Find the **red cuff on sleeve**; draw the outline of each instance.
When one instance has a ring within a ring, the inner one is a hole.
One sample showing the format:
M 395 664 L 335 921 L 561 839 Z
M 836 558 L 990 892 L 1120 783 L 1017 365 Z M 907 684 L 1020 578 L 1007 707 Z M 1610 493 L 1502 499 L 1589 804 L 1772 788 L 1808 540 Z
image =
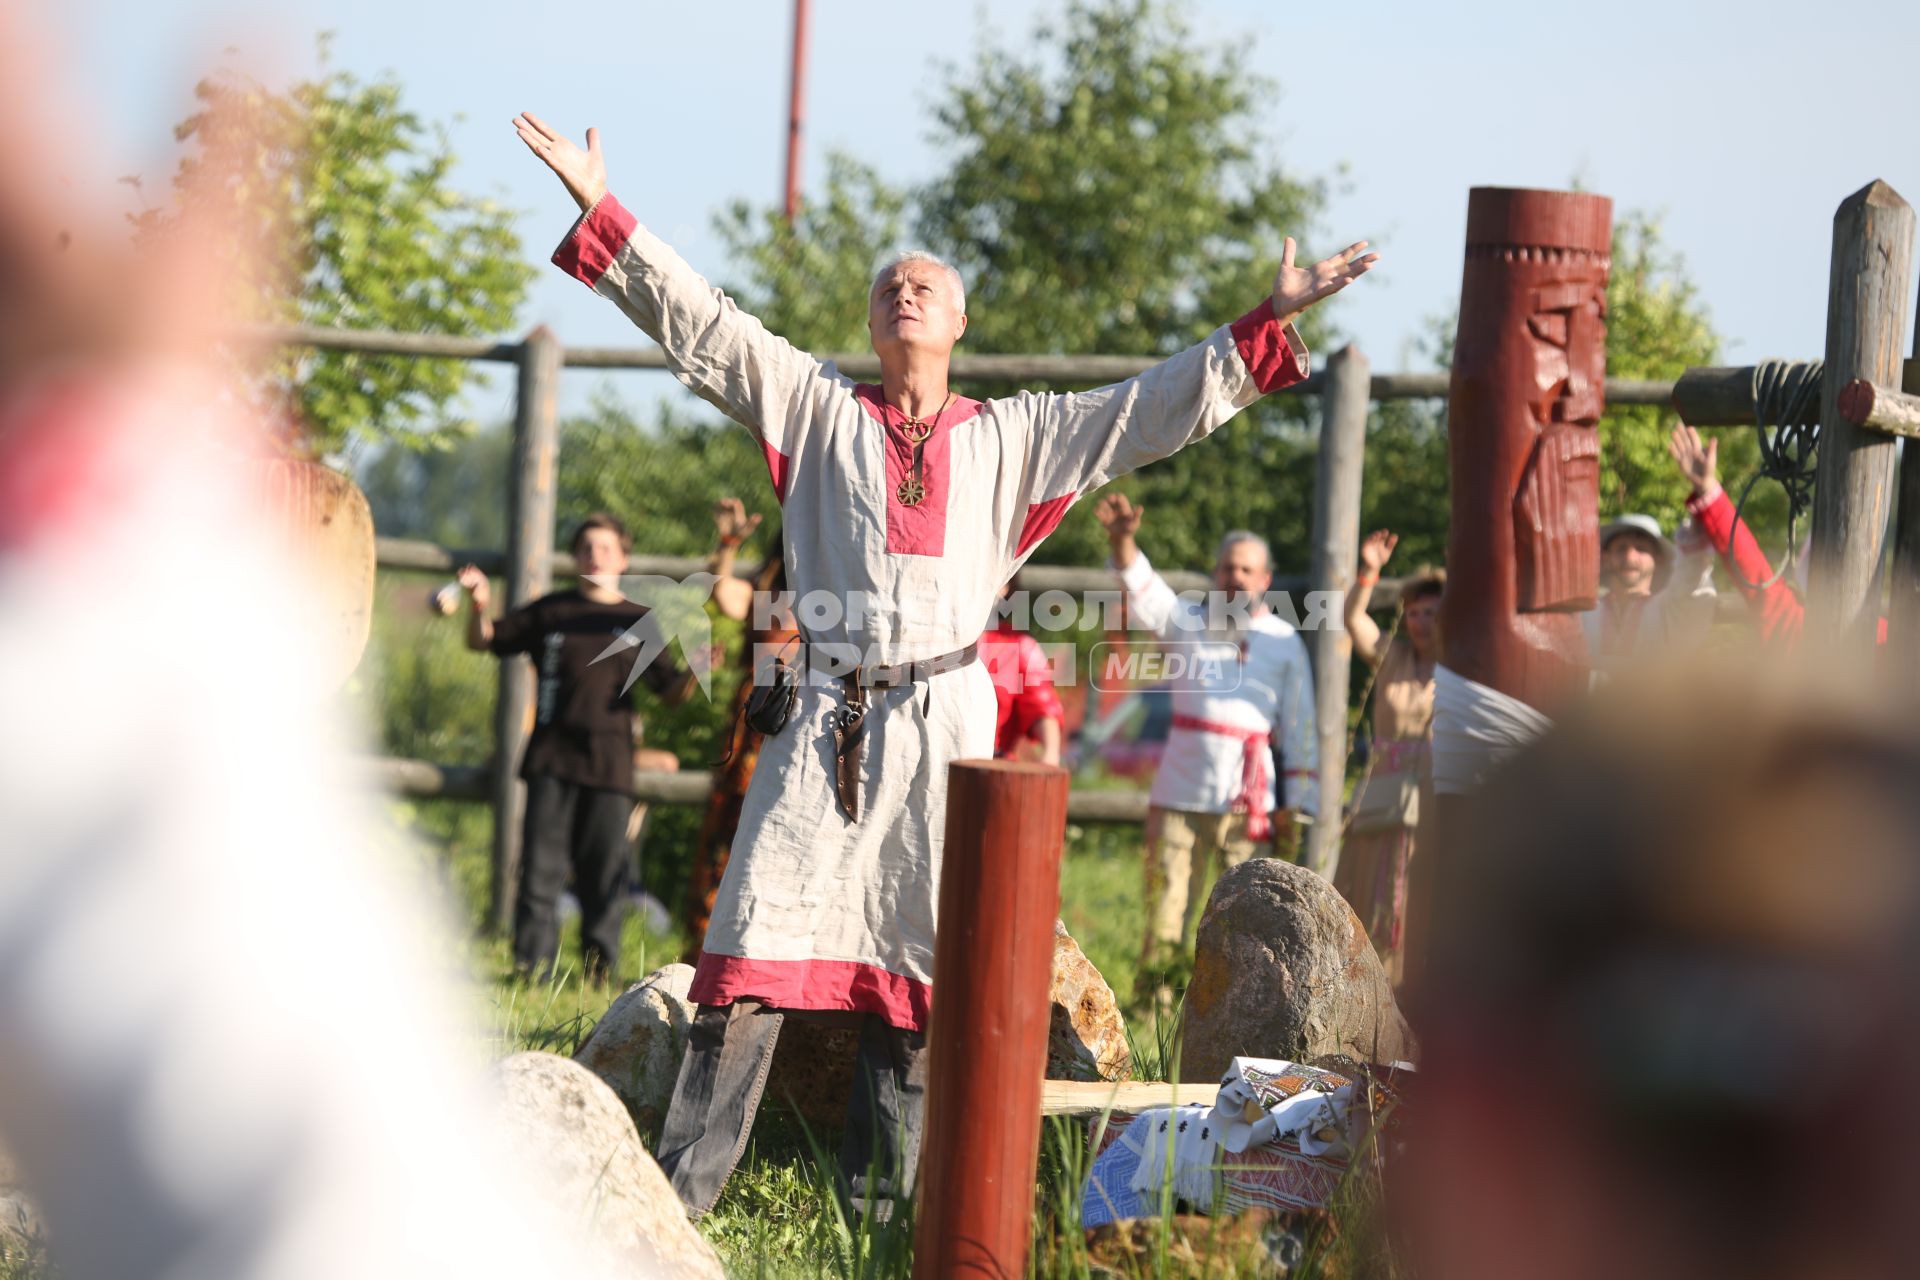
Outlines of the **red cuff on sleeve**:
M 1232 324 L 1229 329 L 1239 352 L 1260 392 L 1266 394 L 1300 382 L 1307 376 L 1304 350 L 1297 350 L 1287 337 L 1286 327 L 1277 322 L 1270 296 Z
M 637 228 L 637 219 L 622 206 L 612 194 L 608 193 L 580 218 L 552 257 L 552 262 L 590 287 L 594 287 Z

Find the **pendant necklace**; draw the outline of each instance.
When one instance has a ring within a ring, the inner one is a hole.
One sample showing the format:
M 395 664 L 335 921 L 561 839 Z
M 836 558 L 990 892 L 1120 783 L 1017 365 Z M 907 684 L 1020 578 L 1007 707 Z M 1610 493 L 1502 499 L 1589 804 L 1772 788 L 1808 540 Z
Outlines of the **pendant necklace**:
M 924 447 L 940 418 L 953 401 L 954 393 L 950 390 L 946 400 L 930 422 L 900 410 L 904 421 L 901 431 L 914 446 L 913 460 L 909 472 L 896 489 L 896 498 L 902 506 L 911 507 L 916 506 L 927 497 L 924 482 Z

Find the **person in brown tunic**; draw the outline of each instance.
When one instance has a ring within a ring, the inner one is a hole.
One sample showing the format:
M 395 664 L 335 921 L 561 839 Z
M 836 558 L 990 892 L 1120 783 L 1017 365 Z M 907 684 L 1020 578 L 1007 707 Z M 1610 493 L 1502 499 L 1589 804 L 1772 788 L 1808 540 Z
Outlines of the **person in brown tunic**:
M 1373 744 L 1369 769 L 1355 798 L 1345 840 L 1335 874 L 1335 885 L 1362 920 L 1393 982 L 1401 981 L 1409 867 L 1414 853 L 1422 799 L 1432 793 L 1429 752 L 1434 702 L 1434 669 L 1438 654 L 1438 615 L 1445 582 L 1442 572 L 1423 573 L 1402 586 L 1396 634 L 1386 641 L 1366 610 L 1372 591 L 1398 540 L 1389 530 L 1377 530 L 1362 542 L 1356 585 L 1347 595 L 1344 620 L 1356 655 L 1374 671 L 1371 720 Z

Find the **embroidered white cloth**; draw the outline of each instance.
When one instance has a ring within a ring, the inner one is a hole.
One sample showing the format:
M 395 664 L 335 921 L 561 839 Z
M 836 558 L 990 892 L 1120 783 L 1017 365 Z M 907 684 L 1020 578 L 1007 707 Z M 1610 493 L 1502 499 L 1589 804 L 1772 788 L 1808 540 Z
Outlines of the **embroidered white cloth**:
M 1209 632 L 1206 602 L 1176 593 L 1141 552 L 1118 576 L 1127 594 L 1129 620 L 1166 643 L 1189 647 L 1201 659 L 1194 678 L 1177 683 L 1172 693 L 1174 715 L 1279 737 L 1284 758 L 1283 788 L 1276 789 L 1272 746 L 1261 743 L 1269 806 L 1317 814 L 1318 747 L 1308 652 L 1296 628 L 1265 608 L 1251 618 L 1248 630 L 1237 639 Z M 1150 797 L 1153 805 L 1190 812 L 1225 813 L 1234 810 L 1242 797 L 1245 747 L 1243 739 L 1176 724 L 1167 739 Z
M 1212 1108 L 1204 1104 L 1185 1104 L 1169 1108 L 1156 1108 L 1142 1112 L 1129 1128 L 1129 1133 L 1139 1133 L 1139 1161 L 1128 1186 L 1151 1212 L 1157 1212 L 1163 1187 L 1171 1186 L 1173 1195 L 1201 1213 L 1211 1209 L 1218 1168 L 1219 1145 L 1211 1116 Z
M 954 400 L 924 444 L 924 500 L 909 508 L 896 495 L 914 460 L 901 417 L 874 386 L 859 384 L 764 329 L 607 195 L 580 219 L 554 258 L 660 343 L 677 378 L 756 435 L 782 506 L 786 568 L 802 627 L 812 639 L 846 647 L 870 663 L 890 664 L 947 654 L 979 638 L 1000 588 L 1082 494 L 1206 436 L 1263 393 L 1301 380 L 1309 367 L 1298 333 L 1277 323 L 1270 302 L 1135 378 L 1090 392 Z M 977 662 L 914 686 L 873 692 L 864 742 L 859 823 L 847 822 L 834 799 L 828 717 L 844 703 L 839 683 L 817 675 L 802 691 L 795 719 L 763 746 L 690 994 L 704 1004 L 756 997 L 778 1007 L 874 1011 L 899 1027 L 924 1028 L 929 1008 L 948 763 L 992 754 L 996 705 L 989 675 Z
M 1338 1157 L 1347 1154 L 1345 1134 L 1354 1085 L 1342 1076 L 1282 1060 L 1236 1057 L 1231 1063 L 1209 1115 L 1209 1127 L 1226 1151 L 1236 1154 L 1291 1137 L 1304 1155 Z

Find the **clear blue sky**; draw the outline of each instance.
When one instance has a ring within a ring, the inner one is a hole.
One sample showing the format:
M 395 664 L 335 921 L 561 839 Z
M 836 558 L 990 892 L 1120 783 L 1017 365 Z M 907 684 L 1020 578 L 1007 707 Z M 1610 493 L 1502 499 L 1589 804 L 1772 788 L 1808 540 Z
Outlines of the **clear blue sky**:
M 1877 176 L 1920 202 L 1920 151 L 1910 140 L 1920 5 L 1903 0 L 1835 0 L 1809 5 L 1630 0 L 1584 6 L 1387 0 L 1365 9 L 1198 0 L 1183 7 L 1202 39 L 1250 43 L 1253 64 L 1280 85 L 1268 115 L 1278 155 L 1300 174 L 1345 174 L 1311 250 L 1369 237 L 1384 253 L 1383 267 L 1340 301 L 1336 322 L 1382 369 L 1402 367 L 1427 318 L 1450 311 L 1459 283 L 1467 190 L 1471 185 L 1583 186 L 1614 197 L 1617 208 L 1657 211 L 1702 291 L 1733 360 L 1822 350 L 1832 210 L 1846 195 Z M 285 0 L 242 7 L 223 0 L 65 0 L 48 16 L 121 171 L 163 175 L 171 165 L 169 126 L 186 112 L 193 76 L 226 44 L 273 52 L 285 70 L 311 69 L 313 32 L 335 32 L 335 63 L 362 75 L 397 74 L 415 111 L 451 125 L 464 186 L 497 194 L 520 211 L 528 251 L 543 259 L 573 211 L 557 182 L 520 147 L 507 121 L 523 107 L 576 134 L 602 128 L 615 190 L 634 211 L 712 276 L 728 274 L 709 219 L 729 199 L 778 200 L 783 156 L 790 8 L 786 3 L 573 5 Z M 940 59 L 967 61 L 985 34 L 1016 44 L 1054 0 L 908 6 L 868 0 L 814 0 L 805 176 L 819 178 L 828 148 L 852 150 L 897 181 L 914 181 L 938 167 L 924 124 Z M 641 341 L 614 310 L 551 268 L 543 272 L 524 315 L 583 345 Z M 597 375 L 572 375 L 567 400 L 576 404 Z

